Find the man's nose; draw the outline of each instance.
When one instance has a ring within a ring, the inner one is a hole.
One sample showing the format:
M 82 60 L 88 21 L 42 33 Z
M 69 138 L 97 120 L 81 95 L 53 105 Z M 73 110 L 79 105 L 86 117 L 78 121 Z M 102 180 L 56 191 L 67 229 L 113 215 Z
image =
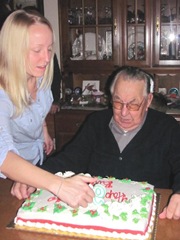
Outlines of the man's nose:
M 121 111 L 122 116 L 123 115 L 127 115 L 127 114 L 129 111 L 127 107 L 127 104 L 123 103 L 123 105 Z

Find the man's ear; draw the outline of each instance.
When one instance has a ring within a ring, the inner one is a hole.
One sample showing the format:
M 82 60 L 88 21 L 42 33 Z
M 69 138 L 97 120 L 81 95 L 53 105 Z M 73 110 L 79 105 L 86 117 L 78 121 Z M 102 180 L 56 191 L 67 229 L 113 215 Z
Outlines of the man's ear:
M 147 107 L 149 107 L 150 106 L 153 99 L 153 95 L 154 94 L 150 93 L 148 95 L 148 102 Z

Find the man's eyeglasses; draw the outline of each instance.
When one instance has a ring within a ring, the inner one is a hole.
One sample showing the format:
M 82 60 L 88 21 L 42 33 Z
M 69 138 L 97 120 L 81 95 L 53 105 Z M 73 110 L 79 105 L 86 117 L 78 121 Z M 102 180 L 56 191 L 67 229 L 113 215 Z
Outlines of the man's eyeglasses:
M 131 103 L 125 103 L 118 101 L 112 101 L 113 108 L 117 109 L 118 110 L 122 110 L 122 109 L 125 105 L 126 107 L 129 111 L 138 111 L 143 103 L 144 101 L 144 97 L 142 101 L 140 104 L 134 104 L 130 102 Z

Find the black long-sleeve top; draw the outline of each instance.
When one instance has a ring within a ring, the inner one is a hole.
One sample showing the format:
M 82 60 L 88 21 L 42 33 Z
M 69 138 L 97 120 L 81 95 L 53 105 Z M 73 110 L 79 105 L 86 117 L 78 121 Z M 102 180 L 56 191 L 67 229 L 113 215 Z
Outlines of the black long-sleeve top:
M 76 173 L 83 173 L 87 172 L 94 176 L 112 176 L 120 179 L 127 178 L 137 181 L 147 181 L 158 188 L 172 188 L 175 192 L 180 190 L 180 126 L 174 118 L 164 113 L 151 109 L 148 110 L 147 117 L 144 124 L 140 130 L 121 153 L 116 141 L 109 127 L 109 123 L 112 117 L 112 109 L 95 112 L 89 116 L 80 130 L 73 140 L 61 151 L 54 156 L 48 159 L 43 166 L 43 168 L 54 173 L 60 171 L 72 171 Z
M 53 103 L 57 104 L 55 103 L 59 104 L 60 96 L 60 86 L 62 77 L 61 72 L 58 61 L 57 56 L 55 53 L 54 58 L 54 68 L 53 72 L 54 71 L 52 84 L 51 87 L 52 92 L 54 101 L 53 102 Z

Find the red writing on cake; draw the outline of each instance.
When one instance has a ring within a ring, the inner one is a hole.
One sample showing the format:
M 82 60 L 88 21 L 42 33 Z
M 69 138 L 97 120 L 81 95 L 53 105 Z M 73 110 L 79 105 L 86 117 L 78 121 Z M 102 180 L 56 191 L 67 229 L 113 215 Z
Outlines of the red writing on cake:
M 109 199 L 114 199 L 118 201 L 118 202 L 122 202 L 128 200 L 127 195 L 126 197 L 125 193 L 119 192 L 113 192 L 113 190 L 110 190 L 110 191 L 106 193 L 105 197 Z
M 98 180 L 97 182 L 98 184 L 102 184 L 105 188 L 112 188 L 113 186 L 113 181 L 108 181 Z
M 106 180 L 98 180 L 97 182 L 98 184 L 102 184 L 105 188 L 109 190 L 109 191 L 106 192 L 105 198 L 110 199 L 114 199 L 119 202 L 122 202 L 128 200 L 128 199 L 125 193 L 121 192 L 117 192 L 113 191 L 113 181 L 109 180 L 108 181 Z
M 59 202 L 62 201 L 58 198 L 54 196 L 55 197 L 51 197 L 46 201 L 50 202 L 55 201 L 55 202 Z

